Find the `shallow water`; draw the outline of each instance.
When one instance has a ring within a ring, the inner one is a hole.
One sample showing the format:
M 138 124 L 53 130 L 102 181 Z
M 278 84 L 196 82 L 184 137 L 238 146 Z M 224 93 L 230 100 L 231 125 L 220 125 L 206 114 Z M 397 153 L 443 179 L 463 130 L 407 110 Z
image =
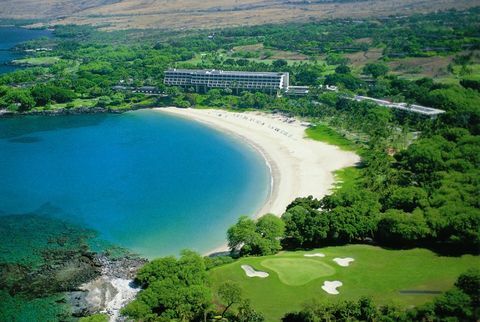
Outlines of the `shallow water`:
M 107 114 L 49 117 L 41 116 L 0 119 L 0 179 L 0 214 L 34 213 L 65 219 L 100 232 L 100 237 L 151 258 L 157 256 L 177 253 L 184 247 L 204 252 L 224 243 L 226 230 L 241 214 L 252 215 L 265 201 L 269 190 L 270 174 L 264 160 L 254 149 L 224 134 L 194 122 L 148 110 L 142 110 L 119 115 Z

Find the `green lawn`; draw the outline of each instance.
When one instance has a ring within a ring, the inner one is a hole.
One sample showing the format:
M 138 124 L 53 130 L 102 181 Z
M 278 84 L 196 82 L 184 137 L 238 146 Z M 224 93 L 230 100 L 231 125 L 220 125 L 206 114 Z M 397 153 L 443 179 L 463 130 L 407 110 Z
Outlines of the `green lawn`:
M 399 290 L 422 290 L 445 291 L 452 286 L 458 275 L 470 268 L 480 266 L 480 257 L 469 255 L 458 257 L 439 256 L 427 249 L 397 250 L 390 250 L 367 245 L 350 245 L 348 246 L 330 247 L 308 251 L 285 252 L 272 256 L 243 258 L 233 263 L 213 269 L 210 273 L 214 287 L 227 280 L 237 281 L 241 286 L 245 297 L 250 299 L 255 309 L 263 313 L 268 321 L 278 321 L 287 312 L 300 309 L 303 303 L 313 298 L 320 300 L 331 301 L 357 298 L 363 295 L 370 296 L 380 304 L 394 304 L 406 307 L 424 303 L 432 299 L 435 295 L 427 294 L 400 294 Z M 326 280 L 330 281 L 339 280 L 344 284 L 339 289 L 340 295 L 329 295 L 320 288 Z M 257 270 L 265 271 L 271 274 L 266 278 L 248 278 L 240 266 L 247 263 Z M 348 267 L 339 267 L 332 259 L 336 257 L 351 257 L 356 260 Z M 327 257 L 304 257 L 304 253 L 318 253 L 324 253 Z
M 83 107 L 92 107 L 96 105 L 97 101 L 97 99 L 93 98 L 84 99 L 80 98 L 76 98 L 78 99 L 74 99 L 72 102 L 66 103 L 61 103 L 53 104 L 51 105 L 51 109 L 65 108 L 68 104 L 72 104 L 73 102 L 73 106 L 74 108 Z
M 31 66 L 48 66 L 53 65 L 59 61 L 61 59 L 58 57 L 31 57 L 33 58 L 28 58 L 16 60 L 13 61 L 14 64 L 28 65 Z
M 337 190 L 341 188 L 350 189 L 354 187 L 358 183 L 360 175 L 360 169 L 354 166 L 350 167 L 343 168 L 334 172 L 335 181 L 334 186 L 334 190 Z
M 281 282 L 288 285 L 304 285 L 318 278 L 335 274 L 336 271 L 334 267 L 321 261 L 304 258 L 288 258 L 281 257 L 277 258 L 270 258 L 263 260 L 260 264 L 265 267 L 276 272 Z M 291 272 L 297 272 L 294 274 Z
M 354 143 L 349 140 L 339 133 L 330 127 L 326 125 L 322 124 L 318 124 L 305 130 L 308 139 L 309 138 L 320 141 L 333 145 L 338 146 L 340 149 L 348 151 L 355 151 L 356 149 Z

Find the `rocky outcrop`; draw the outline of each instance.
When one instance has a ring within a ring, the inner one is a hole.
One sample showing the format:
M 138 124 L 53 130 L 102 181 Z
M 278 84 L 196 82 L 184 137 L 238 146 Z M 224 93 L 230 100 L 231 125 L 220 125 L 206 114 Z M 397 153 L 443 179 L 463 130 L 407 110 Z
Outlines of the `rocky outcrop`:
M 76 318 L 100 311 L 108 312 L 115 320 L 121 307 L 133 298 L 139 289 L 132 282 L 138 269 L 145 264 L 146 260 L 133 255 L 123 248 L 108 244 L 101 247 L 103 253 L 96 252 L 91 249 L 88 243 L 96 238 L 96 232 L 55 218 L 32 214 L 18 214 L 10 215 L 2 214 L 0 225 L 0 302 L 14 300 L 23 309 L 32 310 L 31 306 L 21 306 L 41 298 L 54 309 L 48 313 L 38 311 L 43 316 L 47 316 L 46 320 L 69 320 L 70 311 Z M 48 212 L 54 213 L 56 209 L 48 208 Z M 43 310 L 40 306 L 32 309 Z
M 79 317 L 89 315 L 100 312 L 109 314 L 111 322 L 121 320 L 120 315 L 121 308 L 135 298 L 136 294 L 140 291 L 140 287 L 134 283 L 136 273 L 140 267 L 144 265 L 147 261 L 139 257 L 127 255 L 117 259 L 112 259 L 104 255 L 99 255 L 95 258 L 101 268 L 101 275 L 98 277 L 80 286 L 78 291 L 70 292 L 67 294 L 67 298 L 72 307 L 72 316 Z
M 9 111 L 4 109 L 0 110 L 0 118 L 6 117 L 10 117 L 30 115 L 58 116 L 63 115 L 69 115 L 92 114 L 99 114 L 104 113 L 121 114 L 130 111 L 149 108 L 149 106 L 132 106 L 131 108 L 119 110 L 106 107 L 86 107 L 64 108 L 59 108 L 48 110 L 35 110 L 31 111 L 19 112 Z
M 117 113 L 119 114 L 124 112 L 127 110 L 118 110 L 100 107 L 79 107 L 75 108 L 62 108 L 49 110 L 33 111 L 28 111 L 19 114 L 22 115 L 70 115 L 87 114 L 110 113 Z

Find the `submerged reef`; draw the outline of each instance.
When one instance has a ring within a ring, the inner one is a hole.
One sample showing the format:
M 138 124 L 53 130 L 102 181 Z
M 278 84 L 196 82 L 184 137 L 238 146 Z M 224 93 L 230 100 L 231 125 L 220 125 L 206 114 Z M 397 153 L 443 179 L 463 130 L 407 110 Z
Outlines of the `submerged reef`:
M 92 313 L 86 308 L 79 310 L 72 307 L 69 294 L 73 292 L 78 292 L 81 285 L 97 278 L 104 274 L 107 267 L 116 267 L 111 263 L 125 263 L 131 266 L 131 261 L 125 261 L 125 258 L 133 258 L 126 250 L 110 245 L 99 240 L 95 231 L 78 226 L 59 219 L 41 215 L 28 214 L 24 215 L 4 215 L 0 217 L 0 320 L 7 321 L 20 319 L 31 320 L 70 320 L 73 314 L 80 317 L 83 310 L 87 314 Z M 125 267 L 125 271 L 131 275 L 131 270 Z M 137 265 L 143 264 L 143 260 L 139 259 Z M 128 274 L 117 273 L 122 276 Z

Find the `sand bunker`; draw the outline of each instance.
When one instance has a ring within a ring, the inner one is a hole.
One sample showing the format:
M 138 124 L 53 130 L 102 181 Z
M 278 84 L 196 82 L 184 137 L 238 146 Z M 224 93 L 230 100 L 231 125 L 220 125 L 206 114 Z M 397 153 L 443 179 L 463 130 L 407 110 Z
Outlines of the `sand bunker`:
M 350 265 L 350 263 L 354 261 L 354 259 L 349 257 L 345 258 L 334 258 L 333 261 L 335 261 L 339 266 L 346 267 Z
M 305 257 L 325 257 L 325 254 L 321 253 L 316 253 L 312 254 L 304 254 Z
M 343 285 L 342 282 L 338 281 L 325 281 L 322 287 L 323 290 L 329 294 L 334 295 L 338 295 L 339 293 L 337 289 L 339 287 Z
M 245 272 L 248 277 L 256 277 L 265 278 L 269 276 L 269 274 L 265 272 L 261 271 L 257 271 L 252 267 L 249 265 L 241 265 L 241 267 Z

